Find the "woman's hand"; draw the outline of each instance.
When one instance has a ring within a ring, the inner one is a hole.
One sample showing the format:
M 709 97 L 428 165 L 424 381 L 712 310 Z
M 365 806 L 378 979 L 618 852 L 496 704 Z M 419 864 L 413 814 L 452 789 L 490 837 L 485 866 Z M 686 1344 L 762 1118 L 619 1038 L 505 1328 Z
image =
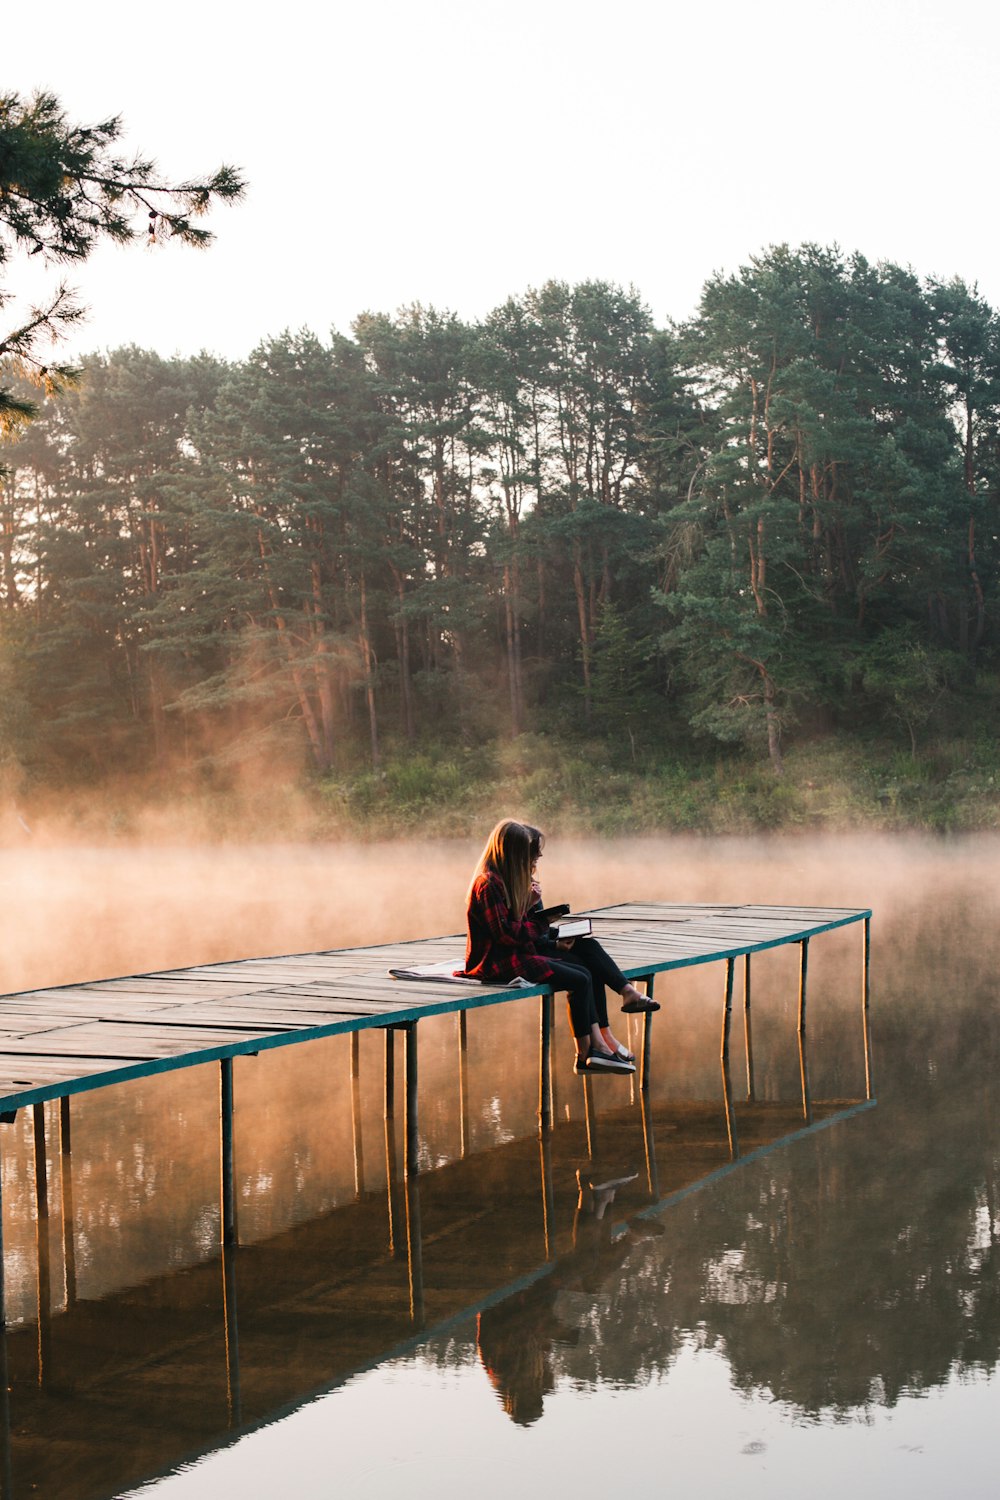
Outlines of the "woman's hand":
M 528 905 L 531 906 L 541 903 L 542 899 L 542 893 L 540 885 L 536 879 L 532 879 L 531 886 L 531 897 Z
M 574 938 L 568 938 L 564 939 L 557 939 L 556 944 L 560 949 L 569 950 L 573 947 L 575 940 Z

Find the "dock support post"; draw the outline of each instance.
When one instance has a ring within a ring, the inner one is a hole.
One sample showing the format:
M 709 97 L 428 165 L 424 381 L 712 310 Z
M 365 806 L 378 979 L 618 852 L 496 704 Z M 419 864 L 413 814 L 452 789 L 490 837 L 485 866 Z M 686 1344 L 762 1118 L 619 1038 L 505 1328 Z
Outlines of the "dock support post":
M 231 1429 L 240 1426 L 242 1418 L 236 1283 L 236 1246 L 224 1244 L 222 1248 L 223 1302 L 225 1337 L 228 1424 Z
M 387 1026 L 384 1031 L 384 1128 L 387 1194 L 388 1236 L 388 1252 L 393 1255 L 397 1254 L 396 1236 L 398 1189 L 398 1179 L 395 1122 L 395 1029 Z
M 726 961 L 726 973 L 720 1055 L 724 1059 L 728 1059 L 732 1011 L 735 960 L 729 957 Z
M 798 1034 L 803 1115 L 806 1125 L 812 1125 L 811 1097 L 810 1092 L 806 1046 L 806 1035 L 805 1030 L 801 1029 Z
M 649 1087 L 651 1052 L 652 1042 L 652 1025 L 653 1013 L 646 1010 L 643 1014 L 643 1031 L 641 1057 L 641 1068 L 640 1087 L 642 1091 L 647 1091 Z M 651 974 L 643 977 L 648 998 L 653 997 L 654 976 Z
M 9 1376 L 5 1301 L 4 1249 L 2 1217 L 3 1202 L 2 1179 L 2 1152 L 0 1152 L 0 1481 L 3 1500 L 13 1500 L 12 1480 Z
M 873 1076 L 870 1022 L 870 939 L 871 917 L 864 919 L 862 974 L 862 1015 L 865 1064 L 865 1077 L 866 1099 L 870 1101 L 873 1097 Z
M 360 1071 L 360 1033 L 355 1031 L 350 1034 L 350 1067 L 352 1114 L 352 1130 L 355 1185 L 355 1197 L 359 1200 L 364 1192 L 364 1163 L 361 1106 Z
M 733 1100 L 728 1050 L 722 1053 L 721 1063 L 723 1091 L 729 1151 L 731 1160 L 737 1159 L 740 1155 L 737 1127 Z
M 752 1041 L 751 1008 L 751 956 L 748 952 L 744 957 L 744 1020 L 747 1086 L 747 1102 L 755 1102 L 755 1082 Z
M 811 1105 L 809 1089 L 808 1072 L 805 1043 L 809 938 L 805 938 L 800 945 L 801 951 L 800 966 L 798 1031 L 803 1112 L 806 1123 L 811 1123 Z
M 221 1209 L 223 1246 L 233 1246 L 237 1243 L 238 1233 L 234 1172 L 233 1087 L 233 1058 L 222 1058 L 220 1064 L 221 1167 Z
M 60 1148 L 61 1216 L 62 1222 L 65 1293 L 67 1306 L 73 1305 L 76 1300 L 75 1240 L 72 1165 L 70 1099 L 67 1094 L 60 1098 Z
M 588 1159 L 593 1160 L 597 1146 L 597 1126 L 591 1078 L 585 1074 L 583 1078 L 583 1086 L 585 1113 L 586 1140 Z
M 419 1175 L 405 1175 L 404 1182 L 409 1302 L 410 1318 L 415 1326 L 422 1327 L 425 1320 L 424 1292 L 422 1258 L 422 1241 Z
M 470 1149 L 470 1130 L 468 1068 L 468 1022 L 467 1011 L 459 1011 L 459 1075 L 460 1129 L 460 1158 L 465 1159 Z
M 404 1170 L 404 1184 L 410 1312 L 411 1319 L 418 1327 L 424 1323 L 424 1296 L 422 1266 L 422 1241 L 420 1211 L 419 1171 L 417 1022 L 411 1021 L 404 1024 L 404 1064 L 406 1108 Z
M 395 1049 L 394 1045 L 395 1029 L 387 1026 L 384 1030 L 384 1116 L 386 1120 L 394 1119 L 395 1109 Z
M 44 1104 L 40 1102 L 33 1105 L 33 1139 L 36 1206 L 36 1226 L 38 1334 L 38 1358 L 37 1369 L 39 1386 L 43 1385 L 48 1372 L 50 1340 L 51 1283 L 50 1270 L 49 1217 L 46 1140 Z
M 729 957 L 726 961 L 726 974 L 724 992 L 723 1018 L 720 1051 L 724 1102 L 730 1158 L 735 1160 L 739 1155 L 739 1149 L 731 1082 L 729 1058 L 729 1049 L 734 981 L 735 959 Z
M 13 1500 L 10 1406 L 10 1382 L 7 1343 L 7 1333 L 5 1323 L 0 1323 L 0 1497 L 4 1500 Z
M 5 1270 L 3 1224 L 3 1195 L 2 1172 L 2 1151 L 0 1151 L 0 1333 L 5 1339 L 6 1321 L 5 1282 Z M 6 1351 L 6 1346 L 4 1342 L 4 1355 Z
M 406 1134 L 404 1179 L 410 1307 L 411 1320 L 419 1327 L 424 1323 L 424 1296 L 422 1266 L 422 1240 L 420 1214 L 419 1167 L 417 1022 L 407 1022 L 404 1027 L 405 1043 L 404 1060 L 406 1107 Z
M 553 1106 L 551 1042 L 554 1010 L 554 995 L 550 992 L 542 996 L 540 1002 L 540 1050 L 539 1101 L 538 1112 L 540 1129 L 543 1133 L 551 1130 L 553 1123 Z
M 404 1064 L 405 1086 L 405 1173 L 408 1177 L 418 1172 L 418 1067 L 417 1022 L 412 1021 L 404 1024 Z
M 552 1152 L 551 1133 L 544 1129 L 539 1135 L 539 1142 L 542 1188 L 544 1248 L 546 1261 L 552 1259 L 552 1242 L 554 1230 L 554 1192 L 552 1170 Z
M 647 1091 L 643 1090 L 639 1092 L 648 1190 L 652 1201 L 656 1201 L 659 1197 L 658 1171 L 655 1155 L 655 1145 L 651 1107 Z

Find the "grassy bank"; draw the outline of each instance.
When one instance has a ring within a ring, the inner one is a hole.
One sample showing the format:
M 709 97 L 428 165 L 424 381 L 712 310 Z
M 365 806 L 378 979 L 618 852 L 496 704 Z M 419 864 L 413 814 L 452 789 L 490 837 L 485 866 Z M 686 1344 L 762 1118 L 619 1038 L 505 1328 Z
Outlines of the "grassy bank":
M 873 829 L 954 832 L 993 829 L 1000 826 L 1000 748 L 989 739 L 942 742 L 914 755 L 891 744 L 826 741 L 794 750 L 787 757 L 784 775 L 777 778 L 768 765 L 733 755 L 695 762 L 649 757 L 641 763 L 610 754 L 606 745 L 566 745 L 534 735 L 479 750 L 416 755 L 389 761 L 378 774 L 368 771 L 319 783 L 324 816 L 337 827 L 374 837 L 427 829 L 435 836 L 477 835 L 503 812 L 515 812 L 562 833 L 631 834 L 649 832 L 748 834 L 758 831 Z

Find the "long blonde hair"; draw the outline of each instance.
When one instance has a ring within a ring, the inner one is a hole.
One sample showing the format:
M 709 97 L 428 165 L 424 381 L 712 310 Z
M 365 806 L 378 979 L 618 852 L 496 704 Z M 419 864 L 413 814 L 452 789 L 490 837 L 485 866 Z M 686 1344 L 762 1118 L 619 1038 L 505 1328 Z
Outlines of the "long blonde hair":
M 544 843 L 544 836 L 538 828 L 510 819 L 504 819 L 497 824 L 489 837 L 473 876 L 473 882 L 484 874 L 494 874 L 499 878 L 504 888 L 510 910 L 518 918 L 523 917 L 531 901 L 532 873 L 534 864 Z

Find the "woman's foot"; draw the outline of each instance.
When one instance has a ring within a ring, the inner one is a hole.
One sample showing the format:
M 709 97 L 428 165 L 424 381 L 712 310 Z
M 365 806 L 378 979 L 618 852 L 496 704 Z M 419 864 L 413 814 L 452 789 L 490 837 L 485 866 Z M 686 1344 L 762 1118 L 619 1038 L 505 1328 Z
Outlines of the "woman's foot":
M 578 1074 L 596 1074 L 609 1073 L 628 1074 L 636 1072 L 634 1062 L 620 1059 L 613 1052 L 592 1046 L 585 1056 L 577 1055 L 574 1065 L 574 1071 Z
M 609 1051 L 621 1061 L 635 1063 L 635 1054 L 615 1037 L 609 1028 L 601 1028 L 601 1034 L 604 1045 Z
M 625 987 L 621 993 L 622 1003 L 622 1011 L 627 1014 L 654 1012 L 660 1010 L 660 1005 L 630 982 Z

